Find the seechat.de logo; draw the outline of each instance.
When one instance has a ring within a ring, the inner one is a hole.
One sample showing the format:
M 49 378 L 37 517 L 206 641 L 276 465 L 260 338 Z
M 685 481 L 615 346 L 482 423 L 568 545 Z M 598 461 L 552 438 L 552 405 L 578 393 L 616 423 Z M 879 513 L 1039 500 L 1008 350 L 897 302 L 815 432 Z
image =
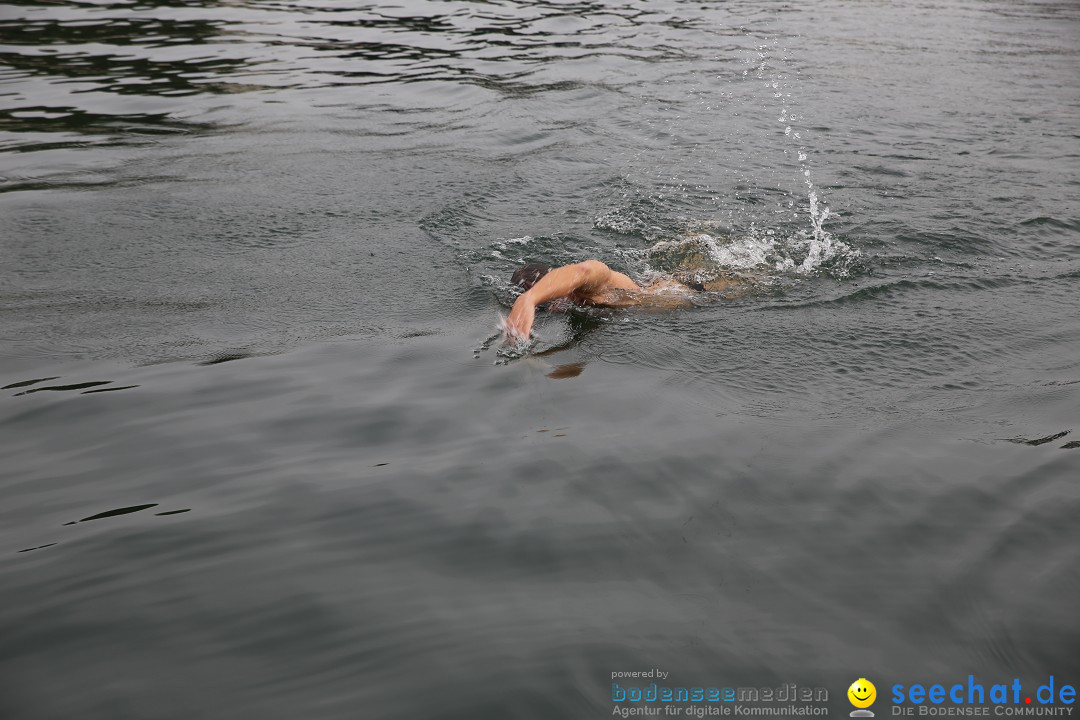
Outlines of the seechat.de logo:
M 864 678 L 859 678 L 848 688 L 847 695 L 850 702 L 857 709 L 850 713 L 850 717 L 862 718 L 869 717 L 874 717 L 874 713 L 867 709 L 873 704 L 876 699 L 876 688 L 871 682 Z

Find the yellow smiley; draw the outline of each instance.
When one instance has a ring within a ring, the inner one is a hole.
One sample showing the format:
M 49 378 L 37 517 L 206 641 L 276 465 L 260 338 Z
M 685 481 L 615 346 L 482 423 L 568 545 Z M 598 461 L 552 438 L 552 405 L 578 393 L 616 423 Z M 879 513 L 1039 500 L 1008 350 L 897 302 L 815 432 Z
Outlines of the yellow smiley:
M 872 705 L 876 698 L 876 688 L 872 683 L 864 678 L 860 678 L 851 685 L 848 690 L 848 697 L 853 706 L 857 708 L 866 708 Z

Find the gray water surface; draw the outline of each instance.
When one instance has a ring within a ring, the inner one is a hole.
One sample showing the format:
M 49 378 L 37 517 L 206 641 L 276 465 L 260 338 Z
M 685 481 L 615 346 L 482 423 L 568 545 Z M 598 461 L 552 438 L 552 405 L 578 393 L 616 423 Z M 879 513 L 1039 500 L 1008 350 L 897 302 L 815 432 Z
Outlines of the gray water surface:
M 1080 8 L 1073 2 L 405 2 L 393 5 L 247 0 L 2 1 L 0 14 L 0 718 L 609 718 L 612 671 L 660 668 L 682 686 L 827 686 L 832 718 L 852 710 L 843 693 L 860 676 L 878 684 L 878 716 L 888 715 L 889 686 L 966 681 L 1080 684 L 1080 294 Z M 539 314 L 534 352 L 523 358 L 498 343 L 497 321 L 514 297 L 507 278 L 520 262 L 600 259 L 643 280 L 697 253 L 714 269 L 751 270 L 760 282 L 744 297 L 707 296 L 675 312 L 589 311 Z

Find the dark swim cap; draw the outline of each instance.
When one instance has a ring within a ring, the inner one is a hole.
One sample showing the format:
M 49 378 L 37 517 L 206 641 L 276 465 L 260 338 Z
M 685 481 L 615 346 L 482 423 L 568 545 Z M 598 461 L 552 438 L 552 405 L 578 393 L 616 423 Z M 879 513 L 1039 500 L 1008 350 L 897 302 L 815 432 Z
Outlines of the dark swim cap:
M 521 287 L 524 292 L 530 289 L 536 282 L 550 271 L 550 267 L 541 263 L 529 263 L 516 270 L 511 277 L 511 282 Z

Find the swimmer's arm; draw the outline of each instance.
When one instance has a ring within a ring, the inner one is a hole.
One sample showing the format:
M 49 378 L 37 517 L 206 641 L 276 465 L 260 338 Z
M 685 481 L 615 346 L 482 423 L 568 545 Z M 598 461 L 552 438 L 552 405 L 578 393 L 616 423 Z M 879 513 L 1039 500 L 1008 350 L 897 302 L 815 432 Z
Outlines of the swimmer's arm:
M 583 262 L 552 269 L 531 288 L 519 298 L 526 297 L 535 305 L 540 305 L 548 301 L 568 296 L 579 291 L 584 295 L 600 291 L 607 285 L 613 274 L 612 270 L 602 262 L 595 260 L 588 260 Z
M 537 306 L 551 300 L 567 296 L 579 291 L 583 294 L 597 293 L 606 286 L 612 277 L 613 271 L 600 261 L 588 260 L 581 263 L 555 268 L 542 277 L 533 287 L 518 297 L 507 319 L 506 326 L 507 334 L 522 339 L 529 338 Z

